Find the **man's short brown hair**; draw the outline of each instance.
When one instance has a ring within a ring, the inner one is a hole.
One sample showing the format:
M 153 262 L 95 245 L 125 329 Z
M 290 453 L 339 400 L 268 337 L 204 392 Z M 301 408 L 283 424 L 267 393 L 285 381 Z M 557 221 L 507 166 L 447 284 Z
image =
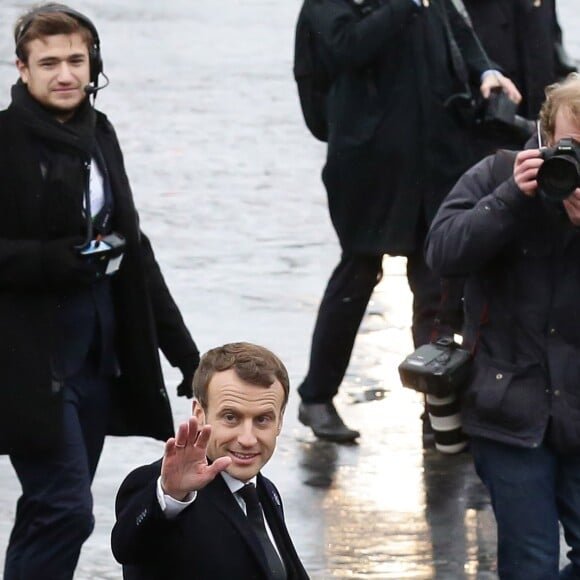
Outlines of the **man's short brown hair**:
M 281 360 L 273 353 L 264 347 L 246 342 L 235 342 L 211 349 L 203 355 L 193 378 L 193 390 L 194 396 L 204 410 L 207 410 L 208 396 L 208 387 L 212 378 L 216 373 L 233 369 L 240 379 L 253 385 L 269 387 L 277 380 L 281 383 L 284 391 L 284 398 L 282 409 L 285 408 L 289 395 L 289 379 L 287 371 Z
M 548 86 L 545 90 L 546 98 L 540 112 L 540 123 L 542 134 L 547 142 L 551 143 L 555 132 L 556 118 L 559 111 L 563 110 L 570 119 L 572 121 L 580 127 L 580 75 L 577 73 L 572 73 L 563 81 Z
M 28 44 L 32 41 L 40 38 L 62 34 L 67 35 L 79 33 L 90 52 L 95 43 L 95 39 L 90 29 L 81 21 L 68 12 L 69 8 L 65 5 L 54 3 L 36 5 L 21 16 L 17 21 L 14 27 L 15 51 L 17 56 L 22 62 L 27 63 L 28 57 Z

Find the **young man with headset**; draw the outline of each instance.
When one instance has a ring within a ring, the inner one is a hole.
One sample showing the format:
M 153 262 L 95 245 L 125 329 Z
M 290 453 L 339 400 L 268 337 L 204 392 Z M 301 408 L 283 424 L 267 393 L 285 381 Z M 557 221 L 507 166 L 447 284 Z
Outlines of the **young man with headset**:
M 13 87 L 10 106 L 0 113 L 0 319 L 0 452 L 9 455 L 22 487 L 5 561 L 4 580 L 72 579 L 82 545 L 93 529 L 91 485 L 106 434 L 151 436 L 165 441 L 173 433 L 172 416 L 160 366 L 159 347 L 172 365 L 181 369 L 184 379 L 177 392 L 191 396 L 191 379 L 199 361 L 199 352 L 165 283 L 147 237 L 140 230 L 122 155 L 112 124 L 93 105 L 103 69 L 98 32 L 87 17 L 64 5 L 51 3 L 30 9 L 15 25 L 16 63 L 20 78 Z

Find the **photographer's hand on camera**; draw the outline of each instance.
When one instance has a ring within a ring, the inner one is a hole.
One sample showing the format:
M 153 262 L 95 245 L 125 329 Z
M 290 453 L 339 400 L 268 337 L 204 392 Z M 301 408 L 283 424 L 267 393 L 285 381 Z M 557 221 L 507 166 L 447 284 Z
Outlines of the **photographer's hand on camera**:
M 538 185 L 537 182 L 537 174 L 540 167 L 544 162 L 539 149 L 526 149 L 518 153 L 515 159 L 513 174 L 514 179 L 517 186 L 524 195 L 531 197 L 536 197 Z
M 69 237 L 49 241 L 44 243 L 41 250 L 41 260 L 45 282 L 52 287 L 63 287 L 73 285 L 86 285 L 95 282 L 98 277 L 98 267 L 92 262 L 82 258 L 77 248 L 84 240 L 80 237 Z
M 501 88 L 514 103 L 519 104 L 522 99 L 521 93 L 519 91 L 513 81 L 498 71 L 489 71 L 484 74 L 480 86 L 480 91 L 483 98 L 488 99 L 493 89 Z

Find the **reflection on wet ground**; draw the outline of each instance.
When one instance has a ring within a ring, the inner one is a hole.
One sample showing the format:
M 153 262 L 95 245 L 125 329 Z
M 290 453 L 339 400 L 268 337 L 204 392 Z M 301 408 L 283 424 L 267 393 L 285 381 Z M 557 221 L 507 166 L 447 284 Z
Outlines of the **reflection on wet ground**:
M 408 333 L 410 297 L 404 274 L 404 259 L 385 259 L 385 278 L 377 288 L 358 340 L 348 378 L 340 395 L 342 413 L 346 421 L 362 431 L 361 442 L 347 447 L 314 439 L 306 429 L 300 429 L 298 464 L 302 485 L 312 488 L 313 496 L 305 489 L 302 494 L 303 501 L 308 501 L 318 521 L 313 529 L 319 551 L 311 556 L 312 578 L 441 579 L 460 579 L 495 578 L 495 534 L 493 518 L 487 494 L 474 472 L 469 453 L 446 457 L 433 449 L 422 450 L 420 416 L 423 404 L 417 394 L 401 387 L 397 374 L 397 364 L 412 347 Z

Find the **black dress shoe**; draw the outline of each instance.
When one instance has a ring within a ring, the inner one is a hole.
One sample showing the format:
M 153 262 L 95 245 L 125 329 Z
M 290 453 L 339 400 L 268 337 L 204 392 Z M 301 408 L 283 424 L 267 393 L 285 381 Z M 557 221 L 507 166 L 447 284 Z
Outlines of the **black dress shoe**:
M 299 421 L 303 424 L 310 427 L 316 436 L 321 439 L 341 443 L 351 442 L 360 437 L 360 433 L 347 427 L 338 414 L 335 407 L 332 403 L 315 403 L 309 404 L 301 402 L 299 408 Z

